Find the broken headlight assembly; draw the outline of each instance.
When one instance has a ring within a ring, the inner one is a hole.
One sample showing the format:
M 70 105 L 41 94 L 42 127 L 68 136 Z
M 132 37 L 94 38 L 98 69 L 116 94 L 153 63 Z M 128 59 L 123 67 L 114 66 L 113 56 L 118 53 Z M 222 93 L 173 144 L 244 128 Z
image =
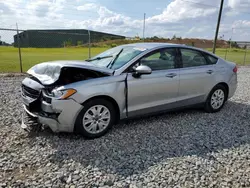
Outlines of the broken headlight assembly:
M 75 89 L 71 89 L 61 90 L 56 89 L 52 91 L 52 97 L 53 97 L 57 99 L 61 99 L 61 100 L 69 98 L 71 96 L 77 92 Z

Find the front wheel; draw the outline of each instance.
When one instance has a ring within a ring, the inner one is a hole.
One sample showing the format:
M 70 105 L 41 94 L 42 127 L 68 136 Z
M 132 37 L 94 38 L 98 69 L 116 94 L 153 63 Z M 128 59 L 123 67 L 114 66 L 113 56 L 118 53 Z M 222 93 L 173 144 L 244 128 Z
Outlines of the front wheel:
M 227 98 L 227 92 L 226 88 L 222 85 L 218 85 L 213 88 L 213 89 L 210 93 L 206 101 L 205 106 L 205 110 L 210 113 L 216 112 L 220 111 L 223 107 Z
M 111 128 L 115 121 L 115 110 L 113 106 L 109 101 L 102 99 L 95 99 L 88 102 L 83 105 L 84 107 L 83 109 L 79 114 L 76 121 L 75 128 L 76 132 L 77 132 L 88 138 L 96 138 L 102 136 Z

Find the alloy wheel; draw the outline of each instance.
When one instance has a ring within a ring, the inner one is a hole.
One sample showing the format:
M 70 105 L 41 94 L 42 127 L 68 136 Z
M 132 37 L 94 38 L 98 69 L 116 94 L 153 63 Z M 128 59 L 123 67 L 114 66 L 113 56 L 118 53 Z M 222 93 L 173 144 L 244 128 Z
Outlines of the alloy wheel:
M 111 118 L 111 114 L 108 108 L 103 105 L 96 105 L 94 106 L 93 106 L 87 110 L 83 117 L 83 126 L 86 131 L 92 134 L 97 134 L 101 132 L 107 128 L 110 122 Z
M 216 89 L 212 95 L 211 100 L 211 104 L 212 108 L 216 110 L 220 108 L 223 104 L 225 99 L 225 95 L 223 90 L 221 89 L 217 89 L 217 91 Z

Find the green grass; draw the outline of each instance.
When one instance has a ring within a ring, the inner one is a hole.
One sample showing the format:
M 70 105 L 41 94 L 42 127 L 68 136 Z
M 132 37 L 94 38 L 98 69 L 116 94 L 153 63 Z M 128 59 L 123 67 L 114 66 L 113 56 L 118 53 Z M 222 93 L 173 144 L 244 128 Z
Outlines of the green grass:
M 47 61 L 58 60 L 83 60 L 88 59 L 88 48 L 22 48 L 21 50 L 23 69 L 23 71 L 26 71 L 31 67 L 36 64 Z M 0 72 L 20 72 L 20 68 L 18 52 L 18 48 L 10 47 L 0 47 Z M 108 48 L 92 48 L 91 51 L 91 55 L 92 57 L 97 54 L 106 50 Z
M 88 48 L 22 48 L 21 51 L 22 53 L 23 71 L 27 71 L 31 67 L 36 64 L 42 62 L 56 60 L 83 60 L 88 58 Z M 20 72 L 19 58 L 18 53 L 18 48 L 10 47 L 0 47 L 0 72 Z M 241 49 L 228 49 L 227 56 L 227 60 L 235 62 L 239 65 L 243 65 L 244 61 L 245 50 Z M 91 54 L 93 58 L 93 56 L 106 50 L 108 48 L 100 48 L 96 47 L 91 49 Z M 217 49 L 215 53 L 225 59 L 226 49 Z M 250 63 L 250 52 L 248 49 L 246 59 L 246 65 Z M 212 51 L 212 49 L 208 49 L 208 51 Z
M 221 49 L 216 49 L 216 54 L 221 57 L 229 61 L 237 63 L 239 65 L 244 65 L 244 61 L 245 51 L 244 49 L 225 49 L 219 48 Z M 246 60 L 245 65 L 249 65 L 250 63 L 250 50 L 247 50 L 246 56 Z M 211 52 L 212 52 L 212 49 L 206 49 Z

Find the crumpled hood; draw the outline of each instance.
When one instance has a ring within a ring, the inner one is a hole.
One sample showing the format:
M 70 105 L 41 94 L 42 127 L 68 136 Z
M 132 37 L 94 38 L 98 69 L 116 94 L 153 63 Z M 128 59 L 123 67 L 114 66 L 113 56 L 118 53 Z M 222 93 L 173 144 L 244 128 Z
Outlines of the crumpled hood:
M 27 71 L 27 73 L 37 78 L 41 83 L 45 85 L 49 85 L 55 83 L 59 78 L 61 71 L 62 68 L 65 67 L 72 67 L 86 69 L 104 73 L 109 75 L 113 74 L 114 70 L 97 66 L 89 62 L 83 61 L 49 61 L 51 62 L 46 62 L 38 64 L 34 66 Z

